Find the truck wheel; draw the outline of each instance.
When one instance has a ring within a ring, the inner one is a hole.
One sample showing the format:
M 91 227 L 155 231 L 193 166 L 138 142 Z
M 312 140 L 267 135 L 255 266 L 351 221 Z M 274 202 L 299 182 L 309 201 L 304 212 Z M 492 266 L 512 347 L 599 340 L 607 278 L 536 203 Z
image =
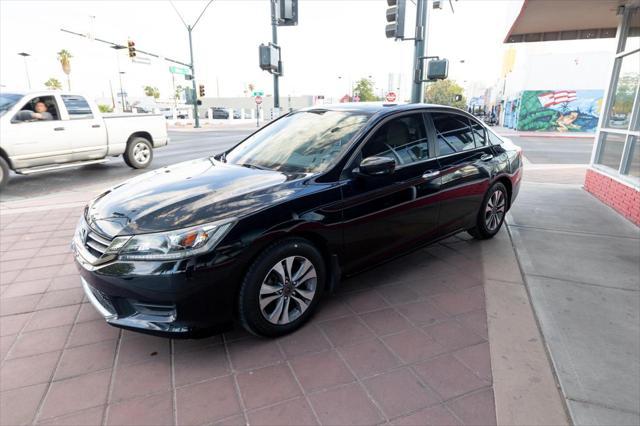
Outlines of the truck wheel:
M 123 156 L 125 163 L 131 167 L 137 169 L 147 168 L 153 159 L 153 151 L 151 143 L 146 138 L 136 137 L 130 141 Z
M 9 167 L 5 159 L 1 157 L 0 158 L 0 189 L 4 188 L 6 185 L 9 179 Z

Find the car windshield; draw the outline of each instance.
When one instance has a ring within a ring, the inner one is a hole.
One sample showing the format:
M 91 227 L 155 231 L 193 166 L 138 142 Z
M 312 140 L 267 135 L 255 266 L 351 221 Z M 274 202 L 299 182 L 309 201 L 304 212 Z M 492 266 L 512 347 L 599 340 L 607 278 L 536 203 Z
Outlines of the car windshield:
M 324 170 L 344 151 L 354 134 L 362 128 L 371 116 L 367 113 L 350 111 L 335 111 L 322 109 L 295 112 L 282 118 L 251 136 L 227 153 L 225 158 L 227 162 L 244 166 L 296 173 L 315 173 Z
M 18 94 L 8 93 L 0 93 L 0 116 L 2 116 L 22 98 L 22 95 Z

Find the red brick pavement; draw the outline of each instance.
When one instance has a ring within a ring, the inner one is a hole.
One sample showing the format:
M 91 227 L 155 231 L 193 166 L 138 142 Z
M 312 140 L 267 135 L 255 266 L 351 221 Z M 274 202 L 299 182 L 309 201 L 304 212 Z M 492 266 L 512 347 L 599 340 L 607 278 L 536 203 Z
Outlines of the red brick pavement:
M 495 413 L 483 286 L 484 270 L 477 243 L 461 235 L 439 245 L 419 251 L 343 282 L 340 293 L 326 298 L 315 318 L 297 333 L 275 340 L 257 339 L 239 330 L 202 340 L 175 341 L 118 330 L 107 325 L 84 299 L 68 247 L 80 209 L 0 216 L 0 344 L 2 364 L 0 370 L 0 421 L 1 425 L 38 424 L 90 425 L 197 424 L 401 424 L 495 424 Z

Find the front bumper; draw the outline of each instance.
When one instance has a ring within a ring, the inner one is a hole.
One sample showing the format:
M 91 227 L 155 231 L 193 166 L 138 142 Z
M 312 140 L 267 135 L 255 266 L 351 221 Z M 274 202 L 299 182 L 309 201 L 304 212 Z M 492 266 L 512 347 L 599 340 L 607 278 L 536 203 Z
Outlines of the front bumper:
M 80 273 L 82 286 L 87 297 L 91 303 L 110 325 L 151 334 L 172 337 L 202 337 L 226 330 L 232 325 L 237 288 L 232 263 L 216 265 L 215 259 L 197 265 L 194 259 L 169 262 L 125 262 L 115 261 L 102 265 L 94 266 L 87 263 L 76 250 L 76 264 Z

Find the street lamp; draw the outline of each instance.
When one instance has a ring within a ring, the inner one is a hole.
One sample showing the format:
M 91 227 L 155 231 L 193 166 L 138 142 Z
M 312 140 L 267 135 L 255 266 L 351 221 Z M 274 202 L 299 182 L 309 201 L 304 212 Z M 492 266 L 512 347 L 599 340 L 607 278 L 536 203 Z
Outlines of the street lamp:
M 18 55 L 22 56 L 24 61 L 26 75 L 28 84 L 28 88 L 31 89 L 31 85 L 27 62 L 26 58 L 32 55 L 28 54 L 30 53 L 23 52 L 19 52 Z
M 122 81 L 122 75 L 126 73 L 120 70 L 119 57 L 117 53 L 117 51 L 128 48 L 126 47 L 128 46 L 120 45 L 114 45 L 110 47 L 116 51 L 116 54 L 117 64 L 119 76 L 120 92 L 120 96 L 122 101 L 122 105 L 123 113 L 126 109 L 125 97 L 124 95 Z

